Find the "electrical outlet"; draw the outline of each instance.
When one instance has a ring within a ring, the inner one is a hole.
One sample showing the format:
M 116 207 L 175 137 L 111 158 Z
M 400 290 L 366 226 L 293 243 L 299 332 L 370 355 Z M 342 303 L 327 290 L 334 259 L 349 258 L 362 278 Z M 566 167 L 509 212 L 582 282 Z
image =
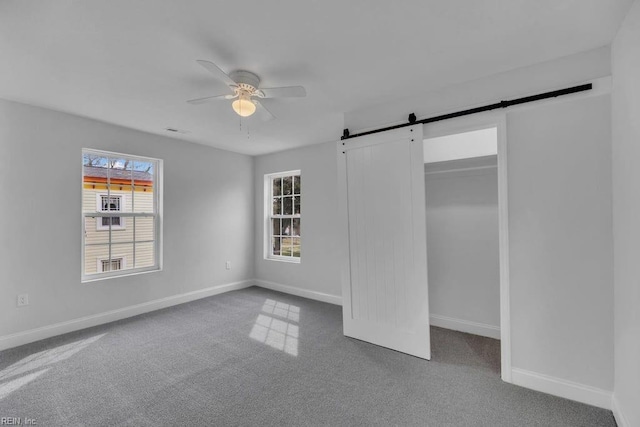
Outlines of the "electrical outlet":
M 25 306 L 29 304 L 29 298 L 28 294 L 19 294 L 17 298 L 17 305 L 18 307 Z
M 225 266 L 227 270 L 230 270 L 231 268 L 231 261 L 226 261 L 226 262 Z

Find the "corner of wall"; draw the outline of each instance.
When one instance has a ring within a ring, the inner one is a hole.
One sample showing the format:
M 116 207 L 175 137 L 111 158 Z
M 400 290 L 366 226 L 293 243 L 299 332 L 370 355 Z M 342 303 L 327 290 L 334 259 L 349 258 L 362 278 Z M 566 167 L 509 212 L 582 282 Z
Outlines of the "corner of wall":
M 512 383 L 516 385 L 583 403 L 606 409 L 612 409 L 612 392 L 598 388 L 530 371 L 513 367 L 512 372 Z
M 640 400 L 640 366 L 637 361 L 640 356 L 640 319 L 635 314 L 640 303 L 640 295 L 637 291 L 637 278 L 639 271 L 636 261 L 640 250 L 637 237 L 640 232 L 637 219 L 640 208 L 637 197 L 639 172 L 636 165 L 640 154 L 637 143 L 640 133 L 636 121 L 640 108 L 640 88 L 637 83 L 640 70 L 640 1 L 636 0 L 631 5 L 612 44 L 613 90 L 612 94 L 613 192 L 614 268 L 614 391 L 612 401 L 612 410 L 619 426 L 626 427 L 640 425 L 640 408 L 637 404 Z
M 611 407 L 614 417 L 618 427 L 631 427 L 631 425 L 623 413 L 615 393 L 612 396 Z

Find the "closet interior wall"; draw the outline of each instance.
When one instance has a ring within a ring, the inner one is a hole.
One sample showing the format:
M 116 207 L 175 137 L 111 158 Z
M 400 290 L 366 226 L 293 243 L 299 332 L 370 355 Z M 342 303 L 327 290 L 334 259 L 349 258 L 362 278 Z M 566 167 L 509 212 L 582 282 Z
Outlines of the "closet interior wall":
M 497 167 L 497 155 L 425 164 L 426 217 L 427 227 L 428 264 L 431 324 L 492 337 L 499 338 L 500 318 L 499 235 Z

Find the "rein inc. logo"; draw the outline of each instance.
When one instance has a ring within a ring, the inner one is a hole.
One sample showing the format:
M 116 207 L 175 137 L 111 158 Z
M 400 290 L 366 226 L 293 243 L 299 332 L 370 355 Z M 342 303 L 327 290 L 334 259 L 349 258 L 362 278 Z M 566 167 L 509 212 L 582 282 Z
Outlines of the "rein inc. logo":
M 37 425 L 37 420 L 34 418 L 25 417 L 24 419 L 21 417 L 0 417 L 0 425 Z

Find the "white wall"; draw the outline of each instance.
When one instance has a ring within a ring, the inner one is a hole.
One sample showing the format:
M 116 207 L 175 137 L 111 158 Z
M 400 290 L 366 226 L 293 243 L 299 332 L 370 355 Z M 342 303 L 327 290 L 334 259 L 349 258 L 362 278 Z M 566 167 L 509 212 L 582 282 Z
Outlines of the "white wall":
M 345 125 L 353 134 L 360 130 L 375 128 L 389 124 L 406 123 L 409 114 L 413 112 L 419 118 L 429 117 L 495 102 L 567 87 L 596 78 L 609 76 L 611 72 L 610 48 L 606 46 L 600 48 L 569 56 L 489 76 L 476 80 L 442 88 L 437 91 L 426 93 L 417 92 L 415 96 L 345 113 Z
M 498 236 L 498 187 L 495 155 L 492 160 L 493 166 L 485 169 L 458 170 L 469 162 L 449 162 L 454 170 L 431 173 L 428 164 L 425 169 L 427 236 L 430 315 L 493 326 L 496 333 L 500 325 L 499 241 Z M 464 331 L 464 323 L 448 325 Z M 492 333 L 489 329 L 484 334 Z
M 474 158 L 486 156 L 497 155 L 497 128 L 492 127 L 490 128 L 482 129 L 448 135 L 437 137 L 429 138 L 424 141 L 424 150 L 423 155 L 425 163 L 442 162 L 460 159 Z
M 640 228 L 640 32 L 640 2 L 636 1 L 627 16 L 613 44 L 613 83 L 612 106 L 613 128 L 613 173 L 615 281 L 615 378 L 614 397 L 620 413 L 627 423 L 618 419 L 620 427 L 640 426 L 640 330 Z
M 63 113 L 0 100 L 0 199 L 6 203 L 0 213 L 0 337 L 10 334 L 214 286 L 253 278 L 254 231 L 253 226 L 253 161 L 250 157 L 143 133 Z M 164 271 L 81 284 L 81 151 L 84 147 L 164 159 Z M 16 295 L 28 292 L 31 304 L 16 309 Z M 232 270 L 225 270 L 225 260 L 232 261 Z
M 335 141 L 262 156 L 255 158 L 255 221 L 256 236 L 255 275 L 262 285 L 289 292 L 334 303 L 341 303 L 341 285 L 339 272 L 337 210 L 337 162 Z M 301 213 L 301 260 L 299 264 L 264 259 L 263 247 L 264 229 L 264 175 L 271 173 L 301 169 L 302 204 Z
M 610 99 L 608 95 L 597 97 L 581 94 L 510 109 L 507 119 L 508 185 L 510 228 L 512 344 L 512 367 L 519 375 L 514 381 L 549 392 L 605 406 L 611 403 L 609 392 L 613 387 L 613 314 Z M 409 113 L 414 111 L 419 118 L 570 86 L 610 75 L 610 49 L 603 48 L 507 72 L 459 85 L 346 114 L 345 125 L 352 133 L 401 121 L 406 122 Z
M 572 100 L 509 113 L 507 119 L 509 210 L 512 365 L 519 368 L 611 391 L 613 384 L 613 323 L 611 173 L 610 96 L 604 96 Z

